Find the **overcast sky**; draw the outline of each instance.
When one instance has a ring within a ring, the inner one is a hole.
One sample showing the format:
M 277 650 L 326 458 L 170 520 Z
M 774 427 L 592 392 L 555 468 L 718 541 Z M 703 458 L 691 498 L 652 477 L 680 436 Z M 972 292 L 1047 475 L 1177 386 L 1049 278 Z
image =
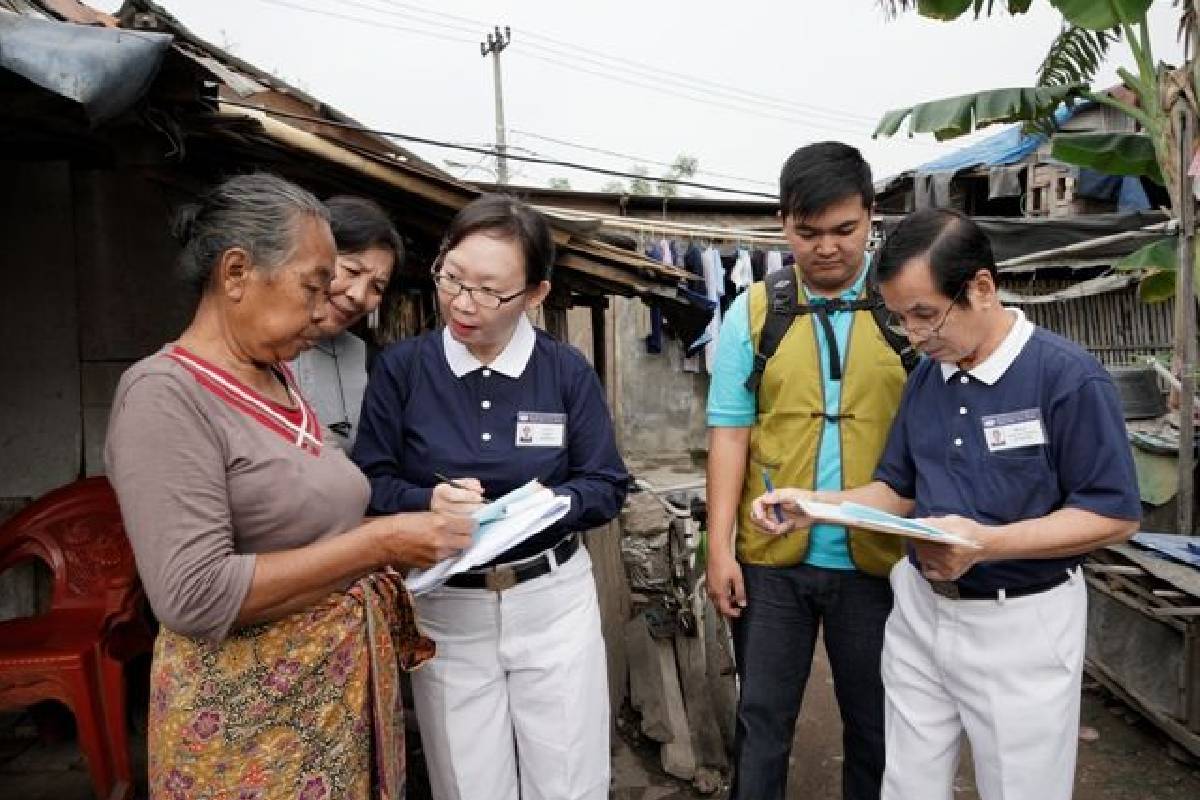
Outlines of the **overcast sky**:
M 879 179 L 963 146 L 965 139 L 939 144 L 929 137 L 870 140 L 877 117 L 891 108 L 981 89 L 1029 85 L 1061 18 L 1042 0 L 1027 15 L 951 23 L 930 22 L 911 13 L 889 23 L 874 0 L 742 0 L 719 2 L 712 0 L 440 0 L 436 3 L 394 0 L 158 0 L 196 34 L 301 87 L 369 126 L 452 142 L 481 144 L 495 141 L 492 60 L 480 57 L 479 43 L 492 25 L 512 26 L 512 41 L 501 57 L 509 144 L 547 157 L 624 170 L 640 160 L 656 174 L 679 153 L 697 156 L 705 183 L 771 192 L 781 163 L 795 147 L 833 137 L 861 147 Z M 460 176 L 490 181 L 492 160 L 470 153 L 408 145 L 431 161 Z M 514 183 L 544 185 L 550 177 L 567 178 L 576 189 L 597 189 L 610 178 L 562 168 L 513 163 Z M 1157 57 L 1177 64 L 1181 59 L 1172 4 L 1158 0 L 1151 15 Z M 1130 64 L 1121 43 L 1096 82 L 1103 87 L 1116 82 L 1116 67 Z M 84 0 L 105 11 L 116 10 L 120 0 Z M 575 148 L 551 140 L 622 153 L 617 157 Z M 473 169 L 446 165 L 446 161 L 479 166 Z

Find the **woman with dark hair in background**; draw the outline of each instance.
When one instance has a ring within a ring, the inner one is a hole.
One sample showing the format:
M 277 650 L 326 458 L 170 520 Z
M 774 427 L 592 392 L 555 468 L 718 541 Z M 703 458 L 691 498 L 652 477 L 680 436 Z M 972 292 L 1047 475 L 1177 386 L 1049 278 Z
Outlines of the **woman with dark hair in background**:
M 405 772 L 398 665 L 411 670 L 431 656 L 434 647 L 416 629 L 406 589 L 395 570 L 428 565 L 458 553 L 471 542 L 472 522 L 461 516 L 438 513 L 401 514 L 363 521 L 370 490 L 364 477 L 338 447 L 331 447 L 284 363 L 318 340 L 329 309 L 328 294 L 336 253 L 325 207 L 306 191 L 272 175 L 232 177 L 210 191 L 181 226 L 183 270 L 201 295 L 194 317 L 179 339 L 131 367 L 122 377 L 113 402 L 105 456 L 146 594 L 161 625 L 154 652 L 148 730 L 150 796 L 167 797 L 403 797 Z
M 623 503 L 627 473 L 619 455 L 604 394 L 595 371 L 577 350 L 534 328 L 527 317 L 547 296 L 554 248 L 546 221 L 528 206 L 505 196 L 486 196 L 470 204 L 453 220 L 432 272 L 444 328 L 394 344 L 380 355 L 368 385 L 353 456 L 371 481 L 371 509 L 377 513 L 435 510 L 464 515 L 535 478 L 572 504 L 563 520 L 517 545 L 482 568 L 453 576 L 445 586 L 417 598 L 421 630 L 438 643 L 438 658 L 413 676 L 414 701 L 427 754 L 433 795 L 440 800 L 561 800 L 609 796 L 609 713 L 605 655 L 591 562 L 578 534 L 614 518 Z
M 319 325 L 323 338 L 290 363 L 304 396 L 312 405 L 320 422 L 333 433 L 335 443 L 348 453 L 354 441 L 362 399 L 367 380 L 367 344 L 348 330 L 379 307 L 393 272 L 402 265 L 405 252 L 401 238 L 384 210 L 375 202 L 362 197 L 337 196 L 325 201 L 337 252 L 335 270 L 330 284 L 328 313 Z

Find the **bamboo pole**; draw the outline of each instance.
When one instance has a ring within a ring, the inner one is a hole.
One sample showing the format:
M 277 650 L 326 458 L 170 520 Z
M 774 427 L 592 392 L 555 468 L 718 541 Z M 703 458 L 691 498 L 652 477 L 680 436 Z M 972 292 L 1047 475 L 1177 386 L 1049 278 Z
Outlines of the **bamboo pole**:
M 1181 100 L 1175 107 L 1178 117 L 1180 173 L 1178 214 L 1180 223 L 1177 296 L 1178 310 L 1177 349 L 1181 364 L 1179 478 L 1178 509 L 1178 532 L 1190 536 L 1194 531 L 1194 403 L 1196 360 L 1195 234 L 1196 230 L 1195 201 L 1193 194 L 1193 179 L 1188 173 L 1194 147 L 1196 119 L 1189 105 Z

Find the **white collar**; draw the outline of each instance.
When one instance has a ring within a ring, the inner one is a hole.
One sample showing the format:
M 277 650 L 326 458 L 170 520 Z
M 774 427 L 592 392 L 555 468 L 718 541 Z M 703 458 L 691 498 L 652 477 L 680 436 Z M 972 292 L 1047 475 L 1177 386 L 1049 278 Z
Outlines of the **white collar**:
M 522 314 L 510 340 L 498 357 L 487 368 L 511 378 L 519 378 L 523 373 L 532 355 L 536 342 L 536 333 L 526 315 Z M 485 366 L 461 343 L 452 336 L 448 327 L 443 327 L 443 341 L 446 358 L 449 366 L 458 379 L 466 375 Z
M 1035 330 L 1035 325 L 1028 320 L 1020 308 L 1005 307 L 1006 311 L 1015 317 L 1015 321 L 1010 330 L 995 351 L 982 362 L 969 370 L 968 374 L 987 385 L 995 385 L 1019 355 Z M 948 381 L 961 371 L 955 364 L 941 363 L 941 370 L 944 381 Z

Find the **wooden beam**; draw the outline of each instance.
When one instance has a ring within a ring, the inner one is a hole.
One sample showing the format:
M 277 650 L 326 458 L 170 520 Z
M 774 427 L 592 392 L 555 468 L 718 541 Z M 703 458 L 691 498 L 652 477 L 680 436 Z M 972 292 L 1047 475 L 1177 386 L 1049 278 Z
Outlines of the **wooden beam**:
M 1087 672 L 1110 691 L 1151 721 L 1172 739 L 1195 757 L 1200 758 L 1200 736 L 1189 730 L 1177 720 L 1170 716 L 1161 712 L 1137 692 L 1126 687 L 1120 679 L 1103 664 L 1088 657 L 1084 662 Z
M 1178 533 L 1188 535 L 1194 534 L 1194 395 L 1196 384 L 1196 333 L 1195 257 L 1196 225 L 1193 180 L 1189 173 L 1194 148 L 1196 120 L 1187 102 L 1176 102 L 1179 121 L 1179 218 L 1180 222 L 1177 297 L 1178 326 L 1176 331 L 1181 367 L 1180 418 L 1180 443 L 1178 460 L 1179 480 L 1177 503 Z
M 352 151 L 339 144 L 271 117 L 267 112 L 220 103 L 219 116 L 231 119 L 247 119 L 258 123 L 266 136 L 286 146 L 303 151 L 326 161 L 346 167 L 385 183 L 456 211 L 472 200 L 474 196 L 469 190 L 451 191 L 428 179 L 412 174 L 398 166 L 390 167 Z
M 590 307 L 591 316 L 592 334 L 593 365 L 607 394 L 608 382 L 608 373 L 607 366 L 609 359 L 607 349 L 608 339 L 606 333 L 606 305 L 595 304 Z

